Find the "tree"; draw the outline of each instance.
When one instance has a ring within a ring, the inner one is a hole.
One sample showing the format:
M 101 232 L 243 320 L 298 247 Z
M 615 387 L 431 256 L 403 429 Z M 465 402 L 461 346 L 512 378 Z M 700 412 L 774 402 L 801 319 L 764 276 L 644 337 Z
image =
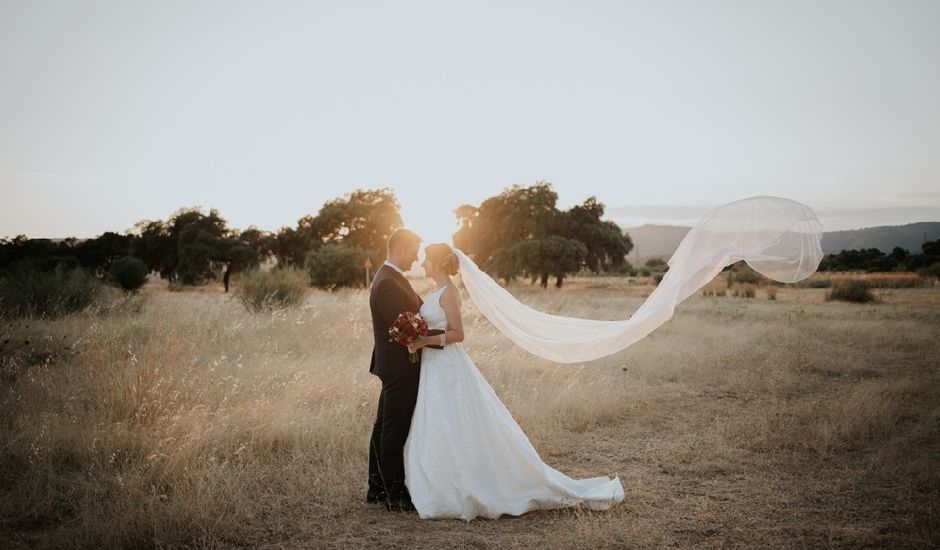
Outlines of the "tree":
M 329 243 L 311 251 L 307 257 L 305 266 L 310 276 L 310 280 L 313 285 L 322 288 L 350 287 L 364 285 L 364 274 L 363 267 L 367 254 L 359 248 L 343 243 Z
M 233 273 L 259 268 L 261 256 L 257 248 L 244 241 L 239 237 L 235 236 L 229 236 L 220 242 L 221 248 L 219 255 L 224 270 L 222 279 L 225 293 L 229 292 L 230 280 Z
M 240 242 L 243 243 L 253 250 L 257 256 L 259 262 L 270 258 L 274 253 L 276 246 L 276 236 L 270 232 L 264 231 L 252 225 L 243 231 L 239 232 L 233 232 L 234 237 Z
M 937 240 L 927 241 L 922 244 L 922 251 L 923 255 L 928 256 L 940 257 L 940 239 Z
M 455 245 L 472 257 L 481 268 L 508 282 L 521 273 L 541 282 L 543 287 L 547 286 L 548 276 L 556 276 L 556 286 L 562 286 L 565 275 L 578 271 L 585 265 L 593 271 L 620 269 L 633 244 L 615 223 L 601 220 L 605 206 L 592 197 L 564 212 L 556 208 L 557 196 L 548 182 L 539 182 L 531 187 L 514 186 L 493 197 L 484 200 L 479 207 L 464 205 L 454 210 L 461 227 L 454 236 Z
M 343 243 L 362 250 L 375 265 L 386 258 L 386 241 L 392 231 L 403 226 L 399 204 L 393 192 L 389 189 L 359 190 L 325 203 L 315 216 L 308 215 L 299 219 L 296 228 L 282 227 L 277 234 L 272 248 L 280 265 L 303 266 L 309 253 L 327 244 Z
M 170 235 L 176 238 L 179 262 L 176 271 L 180 281 L 185 284 L 201 284 L 216 277 L 213 262 L 221 262 L 225 260 L 224 255 L 227 245 L 225 238 L 228 234 L 227 222 L 219 214 L 217 210 L 211 209 L 207 216 L 198 209 L 186 209 L 178 212 L 170 221 Z
M 913 270 L 922 271 L 930 266 L 935 267 L 935 263 L 940 262 L 940 239 L 937 240 L 924 242 L 921 247 L 922 254 L 909 256 L 905 262 L 907 269 Z
M 521 242 L 513 246 L 513 254 L 520 259 L 521 266 L 525 272 L 531 276 L 537 275 L 542 288 L 546 288 L 550 276 L 556 277 L 556 287 L 561 289 L 565 277 L 569 273 L 574 273 L 579 270 L 588 252 L 586 246 L 580 241 L 553 235 L 542 239 L 533 239 Z
M 169 224 L 160 220 L 155 221 L 143 220 L 135 225 L 137 236 L 132 245 L 133 255 L 143 260 L 149 270 L 158 272 L 161 277 L 170 281 L 175 281 L 178 262 L 178 248 L 177 243 L 171 234 Z
M 136 290 L 143 286 L 146 281 L 149 270 L 144 262 L 138 258 L 127 256 L 112 261 L 109 268 L 109 278 L 115 283 L 127 291 L 131 291 Z
M 57 243 L 49 239 L 30 239 L 23 235 L 19 235 L 12 239 L 6 239 L 0 245 L 0 275 L 14 271 L 21 267 L 26 267 L 30 270 L 35 271 L 49 272 L 61 265 L 68 270 L 81 266 L 73 250 L 74 240 L 67 240 Z
M 302 266 L 308 249 L 306 244 L 300 232 L 290 227 L 285 226 L 280 229 L 275 237 L 274 250 L 274 254 L 277 260 L 278 266 L 287 267 L 295 267 Z
M 825 257 L 820 264 L 819 271 L 866 271 L 870 272 L 891 270 L 894 264 L 890 258 L 876 248 L 870 248 L 859 250 L 843 250 L 836 254 L 831 254 Z
M 150 271 L 157 271 L 161 277 L 172 282 L 178 280 L 185 284 L 200 284 L 215 278 L 218 265 L 230 261 L 241 270 L 258 264 L 259 255 L 255 247 L 271 246 L 274 236 L 267 235 L 252 227 L 242 234 L 229 230 L 226 222 L 216 209 L 210 209 L 208 214 L 203 213 L 199 207 L 178 209 L 167 221 L 142 220 L 135 225 L 136 236 L 131 247 L 132 254 L 141 259 Z
M 561 219 L 558 234 L 582 242 L 587 248 L 585 259 L 586 267 L 597 274 L 602 270 L 617 270 L 624 262 L 627 254 L 632 250 L 632 242 L 614 222 L 601 220 L 606 207 L 593 196 L 566 211 Z
M 400 205 L 392 191 L 388 189 L 363 190 L 359 189 L 340 198 L 327 202 L 319 211 L 315 219 L 310 222 L 308 232 L 312 240 L 319 239 L 321 244 L 342 242 L 367 253 L 374 264 L 386 258 L 386 243 L 389 235 L 396 229 L 404 225 L 400 213 Z
M 907 250 L 897 245 L 888 256 L 890 258 L 898 264 L 902 264 L 909 258 L 910 254 Z
M 488 271 L 492 270 L 500 250 L 521 241 L 544 237 L 553 233 L 560 213 L 556 207 L 557 195 L 548 182 L 539 182 L 529 187 L 515 185 L 505 190 L 499 195 L 484 200 L 478 208 L 468 205 L 462 206 L 455 211 L 462 226 L 454 236 L 454 244 L 472 257 L 481 268 Z
M 652 271 L 660 271 L 664 272 L 668 270 L 668 266 L 667 261 L 661 258 L 649 258 L 644 265 Z
M 310 252 L 331 244 L 342 244 L 370 258 L 374 266 L 386 257 L 386 240 L 394 229 L 402 226 L 399 203 L 390 189 L 364 190 L 360 189 L 326 203 L 316 216 L 303 216 L 295 228 L 282 227 L 275 235 L 252 226 L 242 231 L 229 229 L 226 220 L 213 208 L 207 214 L 199 207 L 178 209 L 168 220 L 142 220 L 126 235 L 108 232 L 96 238 L 83 241 L 71 239 L 55 242 L 48 239 L 29 239 L 24 235 L 0 239 L 0 278 L 24 261 L 32 271 L 50 271 L 59 266 L 70 268 L 82 266 L 93 269 L 101 276 L 109 272 L 112 263 L 119 258 L 133 256 L 140 259 L 148 272 L 157 271 L 164 279 L 195 285 L 214 279 L 224 265 L 226 274 L 253 268 L 273 255 L 281 267 L 303 267 Z M 356 261 L 358 271 L 365 258 Z
M 112 232 L 106 232 L 93 239 L 88 239 L 76 244 L 72 250 L 82 266 L 93 273 L 104 274 L 109 270 L 111 264 L 115 259 L 130 255 L 132 246 L 133 237 L 129 235 L 122 235 Z

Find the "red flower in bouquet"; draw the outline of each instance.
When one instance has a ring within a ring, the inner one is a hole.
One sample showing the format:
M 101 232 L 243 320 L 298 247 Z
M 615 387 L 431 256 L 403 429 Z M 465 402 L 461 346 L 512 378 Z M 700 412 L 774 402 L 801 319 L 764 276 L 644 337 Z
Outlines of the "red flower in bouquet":
M 407 311 L 398 315 L 398 316 L 392 324 L 389 329 L 390 342 L 396 342 L 402 346 L 406 346 L 419 338 L 428 334 L 428 326 L 426 321 L 418 314 Z M 409 357 L 411 363 L 417 363 L 417 352 L 410 352 Z

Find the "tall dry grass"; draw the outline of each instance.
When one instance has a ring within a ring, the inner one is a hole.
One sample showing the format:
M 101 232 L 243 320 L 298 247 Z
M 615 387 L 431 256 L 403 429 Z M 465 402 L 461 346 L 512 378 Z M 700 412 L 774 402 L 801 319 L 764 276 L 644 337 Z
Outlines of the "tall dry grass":
M 380 384 L 367 372 L 372 339 L 365 291 L 310 292 L 298 309 L 255 315 L 216 291 L 174 292 L 150 287 L 143 309 L 7 324 L 0 354 L 0 512 L 3 546 L 125 547 L 130 546 L 467 546 L 717 546 L 936 545 L 940 466 L 940 386 L 935 349 L 940 317 L 935 306 L 886 302 L 876 306 L 802 301 L 816 289 L 782 289 L 776 302 L 695 297 L 680 305 L 674 319 L 626 351 L 587 364 L 557 365 L 532 356 L 508 343 L 466 300 L 467 350 L 548 463 L 575 477 L 620 474 L 628 493 L 625 503 L 604 514 L 576 510 L 530 514 L 518 520 L 422 523 L 413 515 L 394 515 L 364 504 L 367 446 Z M 603 319 L 626 318 L 653 287 L 574 280 L 568 289 L 543 291 L 521 283 L 511 289 L 522 300 L 546 311 Z
M 837 281 L 858 280 L 865 281 L 875 288 L 913 288 L 932 285 L 934 281 L 913 272 L 886 272 L 864 273 L 820 272 L 812 276 L 810 281 L 829 281 L 831 284 Z

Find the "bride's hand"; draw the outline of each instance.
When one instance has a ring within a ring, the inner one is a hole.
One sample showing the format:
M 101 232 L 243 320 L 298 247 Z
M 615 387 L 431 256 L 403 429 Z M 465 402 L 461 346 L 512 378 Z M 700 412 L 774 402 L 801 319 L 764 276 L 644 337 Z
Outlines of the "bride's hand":
M 407 348 L 410 353 L 415 353 L 424 346 L 423 336 L 414 342 L 408 344 Z

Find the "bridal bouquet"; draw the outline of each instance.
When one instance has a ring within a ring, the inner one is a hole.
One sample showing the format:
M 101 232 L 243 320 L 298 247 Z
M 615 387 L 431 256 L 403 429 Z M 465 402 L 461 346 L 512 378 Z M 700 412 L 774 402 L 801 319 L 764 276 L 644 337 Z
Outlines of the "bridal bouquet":
M 428 334 L 428 326 L 426 321 L 418 314 L 408 311 L 398 314 L 398 316 L 389 329 L 390 342 L 394 341 L 401 345 L 406 346 L 419 338 Z M 410 352 L 409 358 L 411 363 L 417 363 L 417 352 Z

